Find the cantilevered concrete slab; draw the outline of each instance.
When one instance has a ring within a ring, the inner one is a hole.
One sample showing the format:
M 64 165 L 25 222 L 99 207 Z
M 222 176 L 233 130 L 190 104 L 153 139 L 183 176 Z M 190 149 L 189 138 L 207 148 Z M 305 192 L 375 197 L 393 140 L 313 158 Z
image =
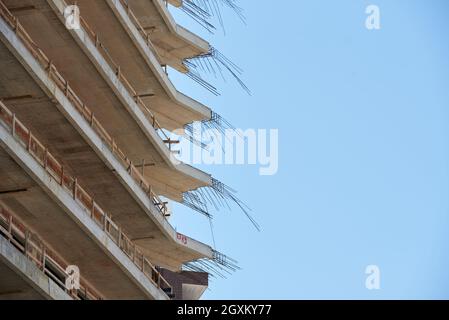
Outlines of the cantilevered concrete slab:
M 28 228 L 41 237 L 51 250 L 60 254 L 61 258 L 79 267 L 84 279 L 101 294 L 108 299 L 167 299 L 167 296 L 150 281 L 125 254 L 90 217 L 87 213 L 45 170 L 17 141 L 4 126 L 0 124 L 0 174 L 2 178 L 0 182 L 0 188 L 3 192 L 1 201 L 15 212 Z M 21 190 L 21 192 L 11 192 L 15 190 Z
M 138 30 L 127 10 L 120 0 L 82 0 L 76 2 L 80 8 L 82 17 L 99 37 L 100 41 L 104 44 L 116 64 L 120 66 L 122 72 L 142 98 L 155 114 L 163 127 L 171 131 L 181 128 L 190 123 L 211 118 L 211 110 L 199 102 L 177 91 L 173 85 L 162 67 L 158 53 L 151 47 Z M 23 20 L 24 24 L 38 43 L 50 56 L 56 45 L 45 46 L 45 41 L 41 44 L 38 36 L 46 32 L 48 25 L 43 24 L 34 29 L 34 22 L 38 21 L 32 16 L 38 12 L 43 13 L 47 10 L 45 1 L 59 14 L 59 19 L 64 19 L 61 14 L 61 7 L 65 7 L 68 2 L 60 0 L 7 0 L 12 8 L 35 8 L 31 10 L 16 10 L 17 14 L 24 19 L 31 15 L 29 21 Z M 52 15 L 47 15 L 46 18 L 53 19 Z M 54 38 L 45 37 L 46 41 Z
M 65 166 L 67 171 L 78 177 L 80 183 L 126 232 L 143 250 L 146 255 L 156 264 L 175 270 L 179 269 L 182 263 L 204 257 L 212 258 L 212 249 L 208 246 L 184 236 L 180 237 L 158 210 L 140 187 L 87 122 L 49 77 L 47 72 L 40 66 L 22 44 L 0 19 L 1 41 L 8 43 L 8 48 L 2 44 L 0 48 L 0 64 L 4 72 L 0 76 L 0 93 L 8 105 L 18 116 Z M 21 63 L 25 66 L 34 79 L 26 72 Z M 18 57 L 13 57 L 9 50 L 15 53 Z
M 133 22 L 132 17 L 125 8 L 120 0 L 81 0 L 76 2 L 80 9 L 82 16 L 97 34 L 117 64 L 121 67 L 121 71 L 137 91 L 155 113 L 163 127 L 171 131 L 182 128 L 187 124 L 211 118 L 211 110 L 199 102 L 177 91 L 162 67 L 157 53 L 149 47 L 146 41 Z
M 189 72 L 183 63 L 183 59 L 194 57 L 208 52 L 210 47 L 209 43 L 203 39 L 179 25 L 175 21 L 165 4 L 163 0 L 129 0 L 128 2 L 131 9 L 135 14 L 143 28 L 149 33 L 151 40 L 156 47 L 159 54 L 162 58 L 163 63 L 171 66 L 181 72 Z M 181 5 L 181 0 L 174 4 Z
M 18 2 L 14 0 L 15 10 L 20 16 L 20 21 L 26 26 L 37 45 L 46 53 L 68 81 L 85 104 L 92 110 L 111 136 L 115 138 L 118 145 L 134 163 L 140 163 L 143 159 L 146 164 L 145 174 L 157 193 L 176 201 L 181 201 L 183 192 L 209 185 L 211 181 L 210 175 L 184 164 L 175 164 L 168 149 L 156 132 L 145 113 L 138 106 L 123 85 L 117 78 L 114 71 L 86 34 L 83 29 L 70 32 L 59 19 L 63 19 L 62 12 L 65 6 L 61 0 L 47 0 L 52 6 L 43 0 L 33 1 L 33 6 L 26 6 L 19 10 Z M 104 10 L 108 10 L 112 14 L 111 10 L 105 6 Z M 94 2 L 102 4 L 102 0 Z
M 0 233 L 0 300 L 40 300 L 44 299 L 59 300 L 72 300 L 72 297 L 63 290 L 51 279 L 46 275 L 30 260 L 21 252 L 17 249 L 5 238 Z
M 209 274 L 202 272 L 198 272 L 184 271 L 179 273 L 175 273 L 164 269 L 161 271 L 164 277 L 172 286 L 176 300 L 199 300 L 207 288 L 208 286 L 208 280 Z

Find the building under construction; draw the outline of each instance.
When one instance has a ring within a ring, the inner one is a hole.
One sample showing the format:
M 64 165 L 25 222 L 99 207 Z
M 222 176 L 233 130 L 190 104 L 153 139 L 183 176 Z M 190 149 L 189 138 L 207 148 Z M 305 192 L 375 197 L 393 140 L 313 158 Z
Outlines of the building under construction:
M 199 299 L 207 287 L 209 273 L 236 268 L 233 261 L 209 246 L 176 231 L 169 221 L 171 213 L 167 201 L 176 201 L 208 216 L 207 202 L 233 200 L 242 206 L 227 187 L 206 173 L 186 164 L 178 163 L 173 157 L 178 141 L 171 139 L 170 132 L 183 127 L 187 137 L 194 122 L 220 126 L 221 118 L 207 106 L 178 91 L 168 77 L 167 67 L 183 72 L 215 93 L 215 88 L 201 79 L 196 68 L 214 58 L 224 65 L 226 61 L 205 40 L 176 24 L 169 10 L 183 10 L 209 29 L 207 0 L 167 0 L 0 0 L 0 299 Z M 67 7 L 79 9 L 73 16 L 80 22 L 76 28 L 68 27 Z M 75 286 L 67 287 L 67 279 L 72 276 Z

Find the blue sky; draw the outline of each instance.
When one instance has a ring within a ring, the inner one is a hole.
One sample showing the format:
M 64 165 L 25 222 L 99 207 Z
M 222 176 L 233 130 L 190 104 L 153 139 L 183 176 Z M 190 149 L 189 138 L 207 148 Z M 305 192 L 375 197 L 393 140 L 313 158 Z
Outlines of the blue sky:
M 359 299 L 449 298 L 449 40 L 448 2 L 444 0 L 340 0 L 286 0 L 281 5 L 269 0 L 240 1 L 247 18 L 246 27 L 230 11 L 224 10 L 226 36 L 221 31 L 211 36 L 182 14 L 174 12 L 178 22 L 202 35 L 245 70 L 244 78 L 254 94 L 250 97 L 229 78 L 227 82 L 216 81 L 222 92 L 221 97 L 214 97 L 187 78 L 171 70 L 170 75 L 180 90 L 207 104 L 239 128 L 279 128 L 279 170 L 276 176 L 259 176 L 257 166 L 199 166 L 239 191 L 239 196 L 249 204 L 262 229 L 259 233 L 237 209 L 215 213 L 214 230 L 217 249 L 237 259 L 242 269 L 225 279 L 213 279 L 204 299 Z M 208 220 L 184 207 L 176 205 L 173 223 L 179 231 L 212 245 L 212 241 Z M 365 8 L 371 4 L 379 5 L 381 15 L 381 30 L 369 31 L 365 28 Z M 381 271 L 381 289 L 372 291 L 365 289 L 365 266 L 377 264 Z

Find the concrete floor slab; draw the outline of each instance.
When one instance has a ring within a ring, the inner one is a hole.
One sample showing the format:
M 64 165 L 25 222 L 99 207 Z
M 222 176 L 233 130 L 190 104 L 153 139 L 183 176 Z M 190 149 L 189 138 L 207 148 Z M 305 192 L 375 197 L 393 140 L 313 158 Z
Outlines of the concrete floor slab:
M 46 275 L 22 253 L 17 249 L 6 239 L 0 235 L 0 300 L 40 300 L 44 299 L 61 300 L 72 300 L 72 298 L 51 279 Z
M 13 57 L 9 56 L 5 47 L 3 46 L 1 63 L 5 62 L 5 69 L 14 73 L 16 81 L 4 81 L 4 91 L 11 96 L 23 95 L 17 89 L 25 89 L 32 98 L 26 98 L 25 102 L 21 100 L 15 105 L 13 100 L 7 99 L 14 111 L 33 132 L 48 146 L 58 159 L 62 159 L 68 170 L 78 177 L 85 187 L 95 199 L 124 229 L 142 248 L 151 260 L 162 266 L 173 269 L 179 269 L 182 263 L 204 257 L 210 257 L 213 253 L 209 247 L 190 239 L 187 244 L 178 240 L 176 233 L 166 220 L 162 220 L 142 191 L 129 176 L 124 168 L 119 165 L 113 155 L 105 156 L 108 150 L 85 121 L 70 104 L 64 96 L 57 88 L 49 87 L 47 91 L 55 94 L 59 91 L 59 99 L 55 97 L 56 104 L 45 99 L 45 95 L 27 74 Z M 46 72 L 38 70 L 38 66 L 34 66 L 34 74 L 46 78 Z M 34 103 L 33 97 L 37 98 L 38 104 Z M 39 107 L 39 112 L 32 111 Z M 104 161 L 109 159 L 109 166 Z M 71 121 L 66 120 L 67 115 Z M 79 132 L 73 127 L 78 127 Z M 97 139 L 95 144 L 92 139 Z M 122 178 L 117 180 L 117 175 Z

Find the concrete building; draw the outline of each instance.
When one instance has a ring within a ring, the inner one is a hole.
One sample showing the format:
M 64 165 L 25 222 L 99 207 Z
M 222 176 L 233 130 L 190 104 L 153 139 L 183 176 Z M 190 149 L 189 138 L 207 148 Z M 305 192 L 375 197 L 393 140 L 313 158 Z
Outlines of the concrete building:
M 189 72 L 185 59 L 208 53 L 210 46 L 206 41 L 176 24 L 168 9 L 167 5 L 182 6 L 182 0 L 76 0 L 80 15 L 80 26 L 75 28 L 68 27 L 67 7 L 76 3 L 68 0 L 0 0 L 0 299 L 198 299 L 208 285 L 208 273 L 183 270 L 183 266 L 196 262 L 227 265 L 226 258 L 208 245 L 176 232 L 168 220 L 170 211 L 164 198 L 183 203 L 185 193 L 213 185 L 211 175 L 172 159 L 173 146 L 178 142 L 170 139 L 167 133 L 197 121 L 208 121 L 213 113 L 207 106 L 177 91 L 164 70 L 169 66 L 183 73 Z M 70 265 L 79 269 L 79 286 L 67 287 L 67 280 L 77 282 L 78 272 L 70 273 Z

